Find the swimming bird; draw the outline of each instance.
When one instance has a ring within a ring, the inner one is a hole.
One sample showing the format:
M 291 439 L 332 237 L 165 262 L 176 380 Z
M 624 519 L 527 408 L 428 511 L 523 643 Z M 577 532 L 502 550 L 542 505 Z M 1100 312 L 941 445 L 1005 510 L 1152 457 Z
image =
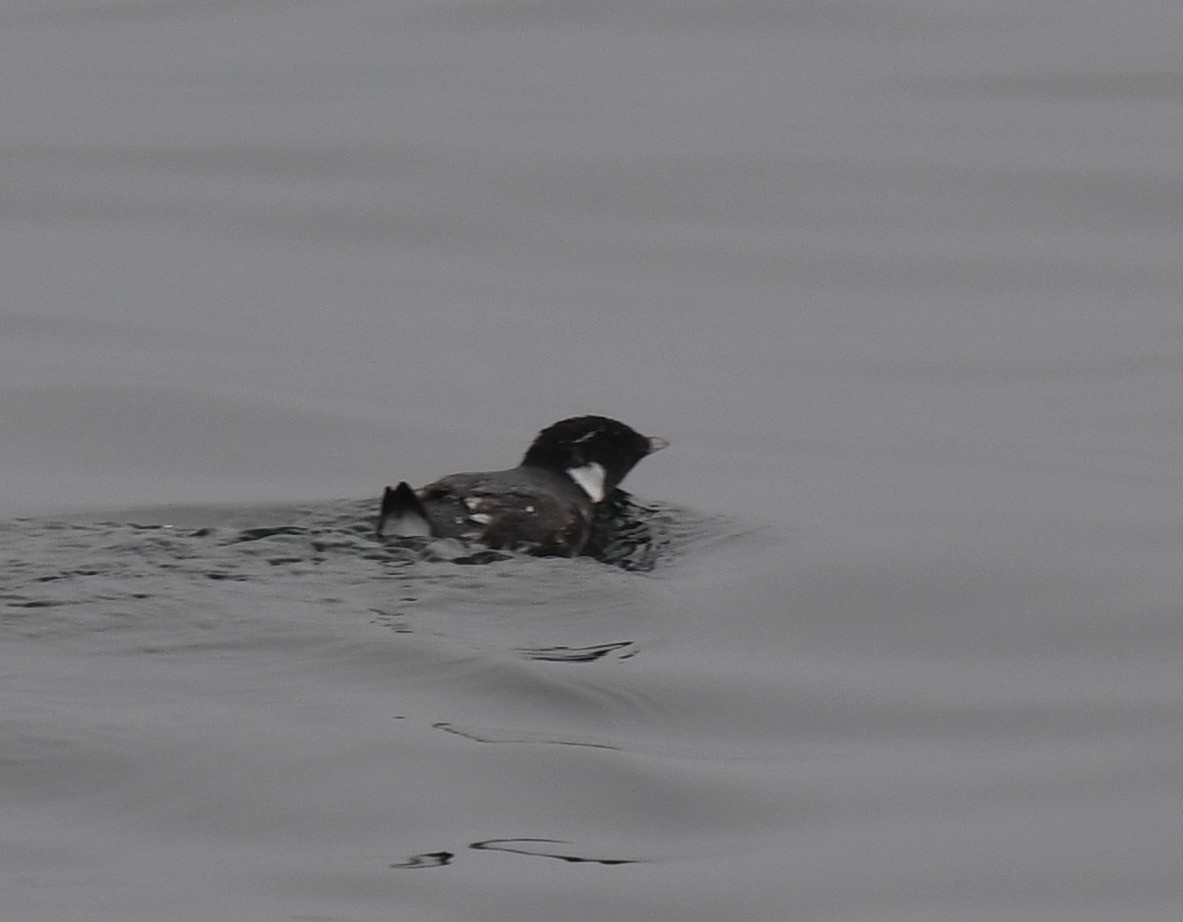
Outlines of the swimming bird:
M 497 549 L 510 549 L 537 555 L 575 556 L 586 547 L 597 505 L 611 494 L 641 459 L 669 445 L 664 438 L 644 436 L 619 421 L 601 416 L 581 416 L 560 421 L 539 432 L 518 466 L 507 470 L 451 474 L 414 490 L 405 481 L 384 489 L 378 523 L 378 536 L 457 538 Z

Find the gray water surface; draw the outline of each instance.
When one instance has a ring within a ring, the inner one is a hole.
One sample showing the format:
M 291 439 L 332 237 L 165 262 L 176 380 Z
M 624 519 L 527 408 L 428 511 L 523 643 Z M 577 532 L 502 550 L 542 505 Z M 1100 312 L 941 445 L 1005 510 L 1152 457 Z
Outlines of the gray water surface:
M 1141 2 L 671 2 L 12 0 L 0 17 L 0 915 L 22 920 L 407 919 L 1172 920 L 1183 916 L 1182 440 L 1183 214 L 1182 8 Z M 628 478 L 668 536 L 645 568 L 628 570 L 592 559 L 471 562 L 410 557 L 371 538 L 369 517 L 384 484 L 514 463 L 542 425 L 587 411 L 608 414 L 672 443 Z

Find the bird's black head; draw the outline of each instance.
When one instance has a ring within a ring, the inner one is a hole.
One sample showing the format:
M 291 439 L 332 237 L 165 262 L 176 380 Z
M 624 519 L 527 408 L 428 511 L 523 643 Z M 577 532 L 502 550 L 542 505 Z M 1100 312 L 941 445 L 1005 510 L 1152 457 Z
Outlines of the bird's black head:
M 621 422 L 601 416 L 585 416 L 563 420 L 541 431 L 527 451 L 522 462 L 522 466 L 541 468 L 567 474 L 597 503 L 620 484 L 628 473 L 642 458 L 669 445 L 664 439 L 644 436 Z

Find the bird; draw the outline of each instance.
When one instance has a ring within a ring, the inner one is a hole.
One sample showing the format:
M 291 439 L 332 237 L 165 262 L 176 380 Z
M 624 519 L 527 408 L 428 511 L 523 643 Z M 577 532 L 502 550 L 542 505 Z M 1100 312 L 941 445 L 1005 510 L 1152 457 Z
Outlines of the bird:
M 381 537 L 454 538 L 496 548 L 540 556 L 576 556 L 587 546 L 597 506 L 613 493 L 631 470 L 642 458 L 669 446 L 665 438 L 642 435 L 624 423 L 602 416 L 588 415 L 561 420 L 539 432 L 516 467 L 504 470 L 450 474 L 414 490 L 405 480 L 383 491 L 376 534 Z

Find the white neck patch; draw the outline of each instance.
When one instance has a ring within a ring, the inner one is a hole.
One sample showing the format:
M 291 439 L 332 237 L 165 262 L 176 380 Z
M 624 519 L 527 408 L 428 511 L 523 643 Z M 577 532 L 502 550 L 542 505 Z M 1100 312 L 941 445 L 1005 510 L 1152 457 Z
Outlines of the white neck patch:
M 595 462 L 590 462 L 581 466 L 567 469 L 566 473 L 589 497 L 594 504 L 604 500 L 605 470 L 603 466 Z

